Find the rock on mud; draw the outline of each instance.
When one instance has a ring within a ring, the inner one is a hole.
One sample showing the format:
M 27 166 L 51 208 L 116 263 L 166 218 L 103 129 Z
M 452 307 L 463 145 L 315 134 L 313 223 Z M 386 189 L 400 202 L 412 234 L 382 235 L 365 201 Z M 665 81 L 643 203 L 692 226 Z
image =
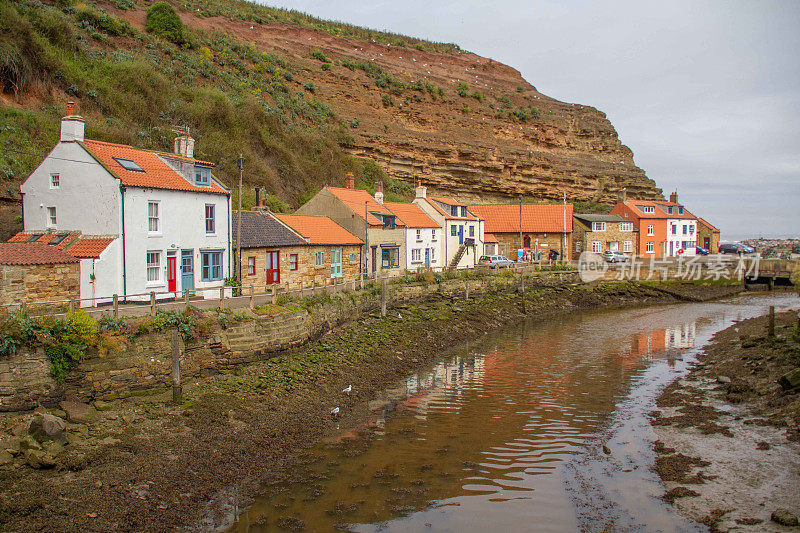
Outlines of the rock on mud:
M 789 527 L 795 527 L 799 525 L 798 517 L 786 509 L 784 508 L 778 508 L 773 512 L 771 516 L 771 520 L 781 525 Z
M 87 404 L 75 401 L 67 400 L 60 402 L 59 406 L 66 412 L 69 421 L 75 423 L 86 423 L 92 420 L 96 412 L 94 408 Z
M 36 414 L 30 422 L 29 431 L 30 435 L 34 437 L 37 441 L 42 442 L 47 440 L 58 441 L 63 441 L 65 437 L 66 422 L 62 419 L 56 416 L 48 414 Z

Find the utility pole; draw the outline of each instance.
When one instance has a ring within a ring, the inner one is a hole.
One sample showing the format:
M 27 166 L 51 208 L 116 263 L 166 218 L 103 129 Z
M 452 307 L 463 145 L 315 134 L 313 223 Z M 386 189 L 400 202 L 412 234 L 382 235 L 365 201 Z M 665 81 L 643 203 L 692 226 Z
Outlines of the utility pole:
M 566 237 L 566 202 L 567 196 L 566 191 L 563 194 L 563 215 L 562 238 L 561 260 L 565 261 Z
M 365 220 L 365 236 L 364 243 L 365 241 L 364 254 L 364 273 L 367 277 L 369 273 L 368 266 L 369 243 L 368 236 L 368 228 L 369 226 L 367 218 L 368 214 L 368 208 L 369 202 L 365 200 L 364 222 Z
M 523 229 L 523 201 L 521 193 L 519 196 L 519 233 L 520 243 L 519 248 L 524 250 Z
M 241 271 L 241 230 L 242 208 L 242 186 L 243 164 L 243 155 L 240 154 L 237 163 L 239 172 L 238 195 L 238 205 L 237 228 L 237 251 L 236 266 L 237 280 L 241 283 L 242 278 Z

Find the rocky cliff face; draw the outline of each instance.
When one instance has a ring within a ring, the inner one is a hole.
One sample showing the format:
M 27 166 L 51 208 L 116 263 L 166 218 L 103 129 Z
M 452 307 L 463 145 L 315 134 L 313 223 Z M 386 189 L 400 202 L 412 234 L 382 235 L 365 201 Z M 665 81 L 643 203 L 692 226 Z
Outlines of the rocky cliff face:
M 522 78 L 518 70 L 470 52 L 436 53 L 411 48 L 343 39 L 324 33 L 278 25 L 254 26 L 217 18 L 198 21 L 189 16 L 185 22 L 235 34 L 254 43 L 259 49 L 290 57 L 302 70 L 303 78 L 312 80 L 317 97 L 327 102 L 350 127 L 353 141 L 346 149 L 354 155 L 373 158 L 393 177 L 413 184 L 419 179 L 434 190 L 472 201 L 507 200 L 520 194 L 541 199 L 560 199 L 564 191 L 572 201 L 585 200 L 614 203 L 621 188 L 626 187 L 629 198 L 662 199 L 662 192 L 633 161 L 632 151 L 621 143 L 613 126 L 602 112 L 588 106 L 561 102 L 542 94 Z

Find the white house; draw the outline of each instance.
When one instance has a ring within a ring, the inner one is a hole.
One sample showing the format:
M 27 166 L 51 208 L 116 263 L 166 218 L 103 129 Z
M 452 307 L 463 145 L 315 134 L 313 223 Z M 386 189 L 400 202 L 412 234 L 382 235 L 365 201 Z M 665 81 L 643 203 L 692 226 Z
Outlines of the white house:
M 23 201 L 23 225 L 26 233 L 37 232 L 49 233 L 82 232 L 84 240 L 101 234 L 111 240 L 86 267 L 95 271 L 80 274 L 91 286 L 81 289 L 81 294 L 95 299 L 81 304 L 106 303 L 113 294 L 128 295 L 128 299 L 147 300 L 150 292 L 156 292 L 159 298 L 168 298 L 186 289 L 206 297 L 217 296 L 225 278 L 230 276 L 231 205 L 229 191 L 210 174 L 214 164 L 193 158 L 194 141 L 188 133 L 176 137 L 174 154 L 138 149 L 130 146 L 84 139 L 84 119 L 74 114 L 70 104 L 67 116 L 62 119 L 60 141 L 21 186 Z
M 447 266 L 444 261 L 443 246 L 444 240 L 442 227 L 425 214 L 418 205 L 407 203 L 395 203 L 385 202 L 384 206 L 390 210 L 397 218 L 405 224 L 406 230 L 406 268 L 411 271 L 421 267 L 431 268 L 439 270 Z
M 416 189 L 416 194 L 413 203 L 421 208 L 423 212 L 442 228 L 443 234 L 443 246 L 444 268 L 467 268 L 476 266 L 478 260 L 484 251 L 484 229 L 482 220 L 469 211 L 467 205 L 448 198 L 427 196 L 427 188 L 419 184 Z

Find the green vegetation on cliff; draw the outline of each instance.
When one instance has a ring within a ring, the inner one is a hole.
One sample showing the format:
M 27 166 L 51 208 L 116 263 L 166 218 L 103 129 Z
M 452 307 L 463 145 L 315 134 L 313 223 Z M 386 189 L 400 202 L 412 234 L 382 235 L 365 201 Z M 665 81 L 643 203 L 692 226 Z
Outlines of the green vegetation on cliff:
M 266 187 L 269 192 L 294 205 L 326 183 L 337 184 L 349 169 L 362 177 L 362 162 L 347 155 L 342 148 L 352 142 L 347 129 L 327 104 L 315 98 L 293 65 L 275 54 L 257 51 L 253 45 L 237 41 L 226 34 L 205 32 L 196 28 L 176 26 L 163 2 L 152 6 L 147 19 L 152 33 L 139 31 L 104 10 L 68 0 L 53 6 L 34 0 L 13 0 L 0 4 L 0 85 L 9 99 L 25 96 L 25 108 L 0 106 L 0 179 L 4 179 L 0 196 L 16 199 L 18 183 L 31 172 L 58 139 L 59 120 L 64 113 L 64 101 L 72 97 L 80 102 L 80 112 L 87 120 L 87 137 L 146 148 L 171 151 L 175 126 L 190 125 L 197 140 L 196 155 L 219 163 L 215 174 L 231 184 L 236 173 L 236 157 L 245 155 L 247 183 Z M 372 182 L 376 171 L 383 177 L 382 170 L 370 167 L 367 182 Z

